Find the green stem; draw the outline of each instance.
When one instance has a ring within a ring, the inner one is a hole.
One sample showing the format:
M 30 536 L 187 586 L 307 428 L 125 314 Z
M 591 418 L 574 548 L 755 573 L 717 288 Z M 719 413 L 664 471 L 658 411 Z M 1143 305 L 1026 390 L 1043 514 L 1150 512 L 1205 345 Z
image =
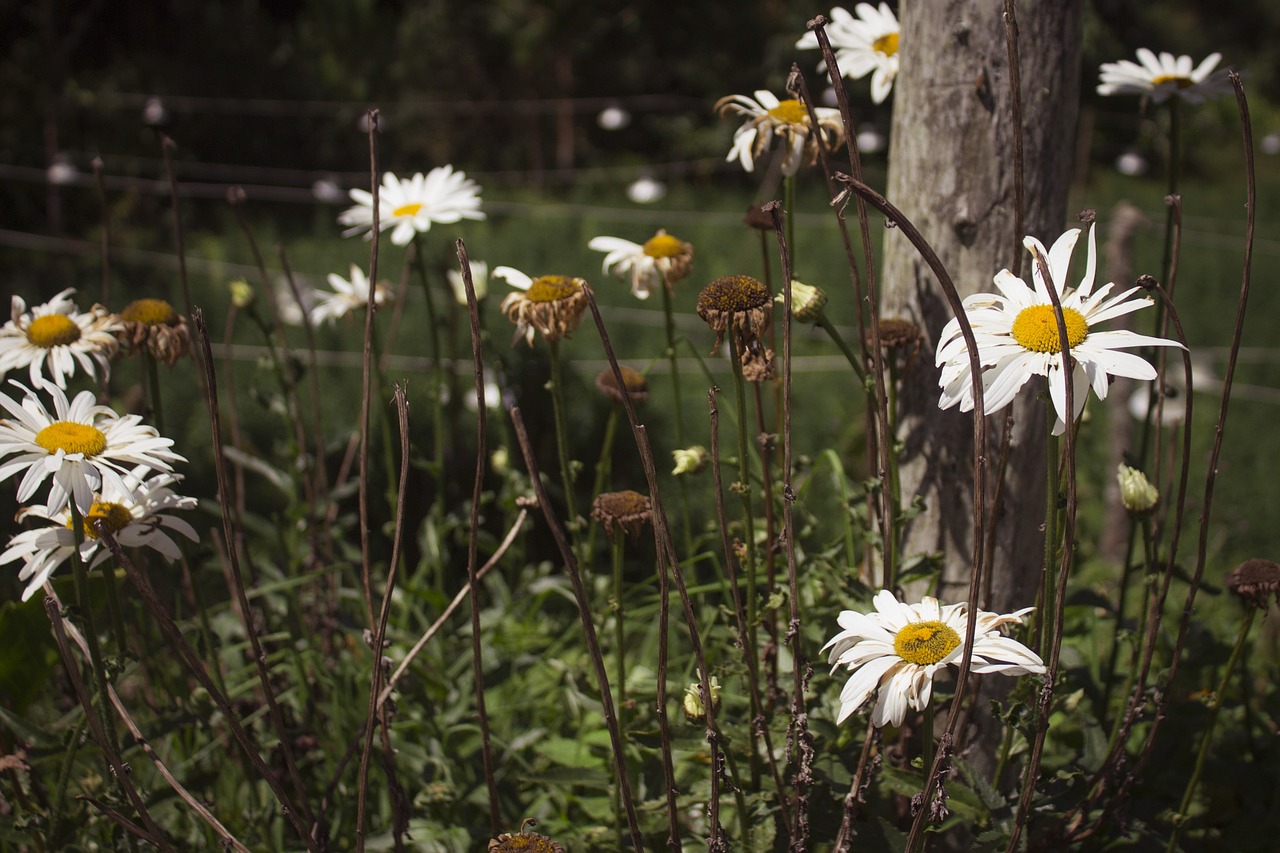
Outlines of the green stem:
M 617 700 L 617 712 L 619 728 L 625 736 L 627 707 L 626 698 L 625 628 L 622 603 L 623 581 L 622 575 L 624 547 L 626 534 L 621 532 L 612 544 L 613 600 L 611 604 L 614 618 L 615 635 Z M 615 785 L 615 821 L 617 826 L 624 825 L 621 797 L 621 785 Z
M 858 377 L 860 382 L 866 382 L 865 370 L 860 362 L 859 358 L 850 348 L 838 330 L 826 316 L 824 312 L 820 312 L 817 322 L 818 326 L 824 330 L 837 346 L 845 357 Z
M 795 237 L 796 183 L 795 174 L 784 177 L 784 199 L 786 216 L 785 225 L 787 246 L 791 261 L 791 269 L 795 270 L 798 266 L 796 260 L 798 254 Z M 784 286 L 788 286 L 790 282 L 784 282 Z
M 1039 613 L 1040 633 L 1040 655 L 1046 661 L 1051 657 L 1053 625 L 1058 563 L 1058 499 L 1059 488 L 1058 471 L 1059 437 L 1053 434 L 1055 419 L 1051 403 L 1047 403 L 1046 418 L 1046 485 L 1043 564 L 1042 570 L 1043 586 L 1043 605 Z
M 1189 779 L 1179 808 L 1173 819 L 1174 823 L 1166 849 L 1166 853 L 1173 853 L 1177 848 L 1177 841 L 1182 828 L 1186 822 L 1191 801 L 1203 771 L 1204 765 L 1212 740 L 1223 698 L 1232 674 L 1241 654 L 1258 608 L 1249 606 L 1243 620 L 1233 649 L 1215 693 L 1210 702 L 1208 719 L 1204 725 L 1202 740 L 1193 771 Z
M 612 407 L 607 421 L 599 458 L 596 467 L 596 472 L 592 490 L 593 500 L 601 494 L 611 471 L 612 448 L 615 440 L 619 415 L 619 404 Z M 588 536 L 587 555 L 595 555 L 594 544 L 600 524 L 592 519 Z
M 549 340 L 551 378 L 550 387 L 553 403 L 553 410 L 559 461 L 562 476 L 567 517 L 567 525 L 577 542 L 579 528 L 573 484 L 574 480 L 568 448 L 567 421 L 564 406 L 563 384 L 559 340 Z
M 926 781 L 934 761 L 934 753 L 935 745 L 934 738 L 935 704 L 936 696 L 932 696 L 923 709 L 922 730 L 921 734 L 923 767 L 924 775 Z
M 426 304 L 429 346 L 431 355 L 431 378 L 428 393 L 432 415 L 433 449 L 432 462 L 436 467 L 436 480 L 438 488 L 443 490 L 445 484 L 444 471 L 444 414 L 441 390 L 444 386 L 443 366 L 441 356 L 439 334 L 439 324 L 434 303 L 434 299 L 427 274 L 425 258 L 418 235 L 414 234 L 415 260 Z M 438 496 L 433 508 L 433 513 L 443 506 L 443 496 Z M 482 410 L 484 401 L 479 401 Z
M 98 632 L 89 589 L 89 576 L 80 554 L 80 549 L 84 541 L 84 518 L 73 497 L 69 502 L 74 543 L 71 555 L 78 605 L 85 622 L 83 633 L 88 647 L 91 665 L 97 689 L 97 706 L 105 738 L 114 738 L 115 729 L 107 709 L 108 697 L 107 672 L 98 639 Z
M 682 393 L 678 360 L 676 349 L 676 339 L 671 289 L 664 274 L 662 292 L 667 347 L 665 352 L 669 360 L 672 384 L 675 430 L 675 443 L 678 448 L 686 448 L 683 429 Z M 688 485 L 684 478 L 678 479 L 682 529 L 686 555 L 692 555 L 692 530 L 689 510 Z
M 68 741 L 60 769 L 49 819 L 49 830 L 46 838 L 53 844 L 59 844 L 62 816 L 70 783 L 71 772 L 76 754 L 83 739 L 87 725 L 87 716 L 80 718 Z
M 888 468 L 889 481 L 886 487 L 890 489 L 889 516 L 886 520 L 891 546 L 892 559 L 886 566 L 886 588 L 891 590 L 895 589 L 898 563 L 902 560 L 898 539 L 899 533 L 898 521 L 901 513 L 899 465 L 898 455 L 894 448 L 897 431 L 896 404 L 898 381 L 898 372 L 897 359 L 891 354 L 888 360 L 889 374 L 886 390 L 886 401 L 888 429 L 884 440 L 889 443 Z
M 162 400 L 157 361 L 144 346 L 141 350 L 141 354 L 144 361 L 152 420 L 156 429 L 160 435 L 167 435 L 163 413 Z

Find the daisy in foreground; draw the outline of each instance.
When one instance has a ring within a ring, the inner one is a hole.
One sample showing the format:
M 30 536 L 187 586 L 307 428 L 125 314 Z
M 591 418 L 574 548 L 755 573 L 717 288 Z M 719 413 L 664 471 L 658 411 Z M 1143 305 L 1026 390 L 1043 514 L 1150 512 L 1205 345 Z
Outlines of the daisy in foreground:
M 873 599 L 875 612 L 842 611 L 837 622 L 843 630 L 826 643 L 833 672 L 842 665 L 853 673 L 841 691 L 838 724 L 876 697 L 870 720 L 875 727 L 902 725 L 907 709 L 923 710 L 931 700 L 933 681 L 948 666 L 960 667 L 969 617 L 964 603 L 941 606 L 939 600 L 926 596 L 916 605 L 901 604 L 889 590 L 880 590 Z M 1019 625 L 1033 608 L 1025 608 L 1010 614 L 998 614 L 979 610 L 975 627 L 971 671 L 978 674 L 997 673 L 1013 676 L 1045 672 L 1043 661 L 1023 644 L 1002 635 L 1000 629 L 1007 625 Z
M 172 462 L 186 460 L 170 450 L 173 441 L 160 436 L 137 415 L 118 416 L 109 408 L 97 405 L 92 391 L 81 391 L 70 403 L 62 390 L 46 382 L 43 387 L 53 398 L 55 412 L 51 413 L 34 392 L 17 382 L 12 383 L 26 392 L 22 403 L 0 392 L 0 404 L 12 417 L 0 422 L 0 482 L 22 471 L 17 496 L 18 503 L 26 503 L 46 479 L 53 477 L 45 508 L 48 517 L 65 507 L 72 496 L 81 515 L 89 512 L 97 494 L 107 491 L 113 494 L 133 495 L 133 491 L 123 476 L 140 465 L 157 471 L 170 472 Z
M 433 223 L 455 223 L 463 219 L 484 220 L 486 215 L 480 210 L 479 185 L 460 171 L 455 172 L 450 164 L 432 169 L 426 176 L 418 172 L 409 180 L 402 180 L 389 172 L 385 174 L 379 197 L 379 231 L 392 229 L 391 240 L 397 246 L 406 246 L 418 232 L 427 232 Z M 348 227 L 343 236 L 372 232 L 373 223 L 373 195 L 366 190 L 354 188 L 348 194 L 356 204 L 339 215 L 338 222 Z
M 818 155 L 817 142 L 805 105 L 795 98 L 781 101 L 768 90 L 756 90 L 754 99 L 743 95 L 730 95 L 717 101 L 714 108 L 721 116 L 732 114 L 748 116 L 747 120 L 734 134 L 733 145 L 725 161 L 739 160 L 745 171 L 753 173 L 756 160 L 778 140 L 785 151 L 781 166 L 784 175 L 793 176 L 802 165 L 815 163 Z M 843 139 L 843 130 L 838 110 L 818 107 L 814 109 L 820 131 L 829 149 L 839 145 Z
M 503 301 L 500 307 L 504 315 L 516 325 L 515 341 L 524 336 L 527 345 L 532 347 L 536 332 L 541 332 L 550 343 L 569 337 L 577 327 L 588 304 L 586 292 L 589 286 L 584 279 L 559 275 L 546 275 L 533 278 L 511 267 L 499 266 L 492 271 L 492 277 L 505 280 L 514 290 Z
M 877 8 L 868 3 L 859 3 L 855 8 L 857 19 L 840 6 L 831 9 L 826 31 L 842 75 L 850 79 L 859 79 L 872 73 L 871 92 L 873 101 L 879 105 L 888 97 L 899 68 L 900 25 L 888 4 L 881 2 Z M 796 44 L 797 49 L 815 49 L 819 47 L 816 34 L 808 31 Z
M 94 496 L 94 502 L 82 521 L 84 535 L 80 552 L 84 564 L 94 567 L 111 557 L 109 550 L 100 545 L 96 523 L 103 522 L 120 545 L 127 547 L 149 547 L 171 562 L 181 554 L 170 533 L 180 534 L 193 542 L 198 540 L 197 531 L 187 522 L 169 512 L 193 509 L 198 504 L 194 498 L 180 496 L 171 488 L 180 478 L 171 474 L 156 474 L 147 478 L 147 468 L 139 467 L 122 478 L 129 491 L 119 491 L 110 483 L 106 484 L 102 493 Z M 11 539 L 8 549 L 0 554 L 0 565 L 23 560 L 18 579 L 27 582 L 21 600 L 28 601 L 72 554 L 76 541 L 69 507 L 51 515 L 41 506 L 23 508 L 17 515 L 18 522 L 30 518 L 43 520 L 51 525 L 20 532 Z
M 38 384 L 47 379 L 65 390 L 66 378 L 75 374 L 77 364 L 92 377 L 97 377 L 95 366 L 107 377 L 110 359 L 119 347 L 114 333 L 121 329 L 117 318 L 98 304 L 87 312 L 80 312 L 70 297 L 76 290 L 68 287 L 45 304 L 33 307 L 28 313 L 25 301 L 16 295 L 11 298 L 11 318 L 0 330 L 0 375 L 22 367 L 29 368 L 31 384 Z M 42 372 L 47 365 L 48 375 Z
M 1171 53 L 1161 52 L 1158 56 L 1147 48 L 1139 48 L 1136 53 L 1141 64 L 1126 60 L 1100 65 L 1100 83 L 1096 90 L 1101 95 L 1139 94 L 1150 97 L 1157 105 L 1174 96 L 1191 103 L 1199 103 L 1207 99 L 1228 93 L 1233 90 L 1224 70 L 1214 71 L 1221 58 L 1221 53 L 1212 53 L 1195 67 L 1191 56 L 1183 55 L 1175 58 Z
M 669 290 L 675 282 L 688 276 L 691 270 L 693 255 L 693 246 L 669 234 L 664 230 L 659 230 L 653 237 L 641 244 L 614 237 L 604 236 L 593 238 L 588 244 L 589 249 L 606 253 L 603 263 L 603 271 L 630 282 L 633 295 L 640 300 L 647 299 L 655 288 L 666 286 Z
M 369 300 L 369 280 L 362 268 L 353 264 L 350 269 L 350 281 L 336 274 L 328 274 L 327 279 L 332 291 L 312 291 L 315 301 L 314 306 L 310 309 L 309 318 L 311 325 L 316 326 L 325 321 L 332 325 L 340 318 L 355 310 L 366 307 Z M 374 297 L 375 305 L 379 306 L 392 298 L 391 288 L 381 281 L 376 287 Z
M 1135 286 L 1112 296 L 1113 282 L 1094 290 L 1097 257 L 1093 225 L 1089 225 L 1087 266 L 1078 286 L 1069 290 L 1065 284 L 1079 229 L 1067 230 L 1047 252 L 1040 240 L 1028 236 L 1023 242 L 1032 255 L 1033 287 L 1004 269 L 993 278 L 1000 293 L 972 294 L 962 302 L 974 334 L 981 363 L 985 414 L 989 415 L 1007 406 L 1033 375 L 1046 376 L 1057 419 L 1053 434 L 1059 434 L 1081 414 L 1090 385 L 1101 400 L 1107 396 L 1110 375 L 1151 381 L 1157 372 L 1146 360 L 1122 349 L 1138 346 L 1183 346 L 1177 342 L 1124 330 L 1096 331 L 1095 325 L 1152 305 L 1148 297 L 1131 298 L 1141 289 Z M 969 354 L 955 317 L 942 329 L 935 363 L 940 366 L 941 410 L 959 405 L 961 411 L 972 411 L 974 404 Z M 1073 370 L 1074 412 L 1067 412 L 1065 378 L 1058 327 L 1050 295 L 1035 258 L 1044 258 L 1062 306 Z

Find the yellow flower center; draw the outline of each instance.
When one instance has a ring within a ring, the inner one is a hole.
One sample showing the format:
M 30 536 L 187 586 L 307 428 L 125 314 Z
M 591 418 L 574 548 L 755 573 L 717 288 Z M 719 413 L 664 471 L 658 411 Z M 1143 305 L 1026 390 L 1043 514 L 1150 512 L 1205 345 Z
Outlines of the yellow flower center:
M 1188 88 L 1193 85 L 1193 81 L 1187 77 L 1176 75 L 1158 75 L 1152 78 L 1152 86 L 1158 86 L 1171 83 L 1174 84 L 1176 88 L 1180 90 Z
M 782 100 L 776 107 L 768 110 L 768 115 L 780 122 L 793 125 L 804 124 L 807 120 L 807 111 L 798 99 Z
M 942 622 L 933 620 L 909 624 L 897 632 L 894 641 L 894 648 L 899 657 L 910 663 L 922 666 L 926 666 L 938 663 L 960 645 L 961 639 L 955 630 Z
M 534 279 L 525 294 L 528 301 L 544 303 L 553 302 L 569 297 L 579 290 L 574 279 L 560 275 L 539 276 Z
M 1060 352 L 1061 343 L 1054 311 L 1052 305 L 1034 305 L 1022 310 L 1015 319 L 1011 332 L 1013 338 L 1027 350 L 1044 353 Z M 1088 334 L 1088 325 L 1084 317 L 1076 309 L 1062 308 L 1069 346 L 1074 348 L 1084 341 Z
M 418 203 L 412 203 L 396 207 L 392 212 L 392 217 L 411 217 L 416 215 L 422 208 L 424 204 Z
M 132 521 L 132 514 L 128 508 L 118 503 L 106 502 L 94 502 L 89 511 L 83 516 L 83 526 L 85 535 L 89 538 L 95 540 L 99 538 L 95 523 L 104 522 L 107 530 L 114 535 L 126 526 Z M 69 520 L 66 527 L 71 528 L 71 524 Z
M 67 316 L 60 314 L 53 314 L 34 318 L 26 330 L 28 340 L 32 345 L 48 349 L 57 346 L 69 345 L 80 339 L 81 335 L 80 327 Z
M 897 31 L 881 36 L 873 41 L 872 46 L 874 50 L 886 56 L 894 56 L 898 52 L 900 35 Z
M 88 457 L 97 455 L 106 449 L 107 441 L 104 433 L 92 426 L 75 422 L 57 421 L 40 430 L 35 437 L 35 443 L 52 455 L 60 450 L 67 454 L 81 453 Z
M 698 298 L 698 309 L 700 314 L 708 309 L 723 312 L 744 312 L 767 306 L 770 300 L 770 292 L 758 279 L 743 275 L 732 275 L 716 279 L 704 288 Z
M 150 298 L 144 298 L 133 301 L 120 312 L 121 320 L 150 326 L 163 325 L 174 325 L 178 319 L 178 315 L 169 303 L 165 300 Z
M 664 258 L 677 257 L 685 252 L 685 244 L 677 238 L 664 232 L 661 232 L 643 243 L 643 253 L 649 257 L 658 258 Z

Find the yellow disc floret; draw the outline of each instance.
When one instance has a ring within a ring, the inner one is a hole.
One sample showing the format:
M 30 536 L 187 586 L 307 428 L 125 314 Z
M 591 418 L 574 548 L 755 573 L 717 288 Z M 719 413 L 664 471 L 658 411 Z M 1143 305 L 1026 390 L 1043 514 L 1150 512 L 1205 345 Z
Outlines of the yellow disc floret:
M 81 338 L 81 328 L 72 320 L 63 314 L 51 314 L 34 318 L 26 330 L 27 339 L 32 345 L 48 349 L 57 346 L 71 345 Z
M 555 302 L 573 295 L 579 289 L 574 280 L 569 277 L 560 275 L 546 275 L 534 279 L 525 294 L 526 299 L 532 302 Z
M 894 641 L 894 648 L 899 657 L 910 663 L 922 666 L 937 664 L 960 645 L 961 639 L 954 629 L 942 622 L 934 620 L 910 623 L 897 632 Z
M 886 56 L 895 56 L 899 48 L 900 34 L 896 32 L 881 36 L 872 42 L 872 49 Z
M 165 300 L 152 298 L 144 298 L 133 301 L 120 312 L 120 318 L 127 322 L 137 323 L 150 326 L 161 325 L 174 325 L 178 320 L 178 315 L 171 305 Z
M 1045 353 L 1059 352 L 1062 348 L 1053 305 L 1031 305 L 1019 313 L 1012 326 L 1011 335 L 1021 346 L 1030 351 Z M 1083 342 L 1088 336 L 1088 325 L 1084 317 L 1076 309 L 1062 308 L 1069 346 L 1074 348 Z
M 768 115 L 780 122 L 793 125 L 803 124 L 807 121 L 808 115 L 806 110 L 799 100 L 795 99 L 782 100 L 776 107 L 768 110 Z
M 1151 81 L 1153 86 L 1158 86 L 1171 83 L 1179 90 L 1188 88 L 1193 85 L 1193 81 L 1187 77 L 1176 75 L 1156 75 Z
M 643 253 L 649 257 L 658 258 L 667 258 L 676 257 L 686 252 L 686 244 L 677 238 L 663 231 L 643 243 Z
M 106 436 L 101 431 L 90 425 L 64 421 L 57 421 L 40 430 L 35 437 L 35 443 L 53 455 L 59 451 L 69 454 L 80 453 L 87 457 L 96 456 L 105 450 L 107 446 Z
M 133 517 L 129 509 L 120 503 L 96 501 L 92 505 L 89 511 L 83 516 L 83 526 L 85 535 L 90 539 L 99 539 L 97 523 L 103 523 L 108 531 L 113 535 L 117 533 L 131 522 Z M 67 526 L 71 527 L 70 520 Z
M 412 217 L 418 214 L 424 205 L 420 203 L 409 203 L 396 208 L 391 212 L 392 217 Z

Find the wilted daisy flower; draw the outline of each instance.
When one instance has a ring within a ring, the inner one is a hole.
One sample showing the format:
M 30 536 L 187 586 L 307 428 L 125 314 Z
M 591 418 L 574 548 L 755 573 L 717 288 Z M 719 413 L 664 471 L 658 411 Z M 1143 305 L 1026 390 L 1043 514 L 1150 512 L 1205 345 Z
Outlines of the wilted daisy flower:
M 488 293 L 488 284 L 489 272 L 487 263 L 480 261 L 469 261 L 473 288 L 477 302 L 484 300 Z M 456 302 L 464 308 L 468 306 L 464 280 L 462 274 L 457 270 L 451 268 L 446 271 L 446 276 L 452 290 Z
M 505 316 L 516 324 L 516 339 L 522 336 L 531 347 L 536 333 L 540 331 L 549 342 L 569 337 L 576 328 L 587 305 L 586 291 L 590 289 L 584 279 L 559 275 L 546 275 L 533 278 L 513 268 L 501 266 L 494 269 L 492 275 L 507 281 L 515 290 L 504 299 L 500 307 Z
M 13 417 L 0 421 L 0 458 L 9 457 L 0 466 L 0 481 L 24 471 L 17 493 L 17 502 L 25 504 L 41 484 L 52 475 L 52 481 L 45 508 L 49 516 L 61 510 L 72 496 L 81 513 L 89 512 L 96 493 L 133 494 L 122 475 L 140 465 L 158 471 L 171 472 L 171 462 L 185 460 L 169 449 L 174 442 L 161 436 L 136 415 L 117 416 L 110 408 L 96 404 L 93 392 L 81 391 L 70 403 L 62 390 L 47 382 L 41 387 L 53 397 L 54 410 L 51 414 L 34 392 L 14 381 L 26 394 L 21 403 L 0 392 L 0 403 Z
M 489 841 L 487 848 L 488 853 L 565 853 L 565 848 L 553 839 L 535 832 L 529 832 L 527 828 L 536 825 L 536 820 L 527 817 L 522 823 L 520 833 L 504 833 Z
M 768 289 L 758 280 L 746 275 L 732 275 L 719 278 L 710 283 L 700 292 L 696 305 L 697 313 L 717 335 L 712 354 L 722 346 L 726 332 L 732 332 L 740 357 L 744 377 L 751 381 L 762 381 L 770 377 L 773 354 L 765 345 L 763 338 L 771 323 L 771 297 Z
M 1136 53 L 1141 65 L 1128 60 L 1101 64 L 1100 69 L 1100 83 L 1096 90 L 1101 95 L 1139 94 L 1148 97 L 1157 104 L 1175 96 L 1190 103 L 1198 103 L 1231 91 L 1232 87 L 1225 71 L 1213 72 L 1221 58 L 1221 53 L 1212 53 L 1195 67 L 1190 56 L 1176 56 L 1164 51 L 1158 55 L 1146 48 L 1139 48 Z
M 859 3 L 855 8 L 857 19 L 842 7 L 832 7 L 829 17 L 830 21 L 825 29 L 842 75 L 850 79 L 858 79 L 872 73 L 871 92 L 873 101 L 879 105 L 889 96 L 899 65 L 900 27 L 894 14 L 887 4 L 882 2 L 877 9 L 868 3 Z M 819 47 L 816 34 L 808 31 L 795 45 L 800 49 L 815 49 Z
M 637 244 L 624 239 L 605 236 L 593 238 L 588 244 L 589 249 L 607 253 L 603 262 L 603 271 L 630 282 L 633 295 L 640 299 L 647 299 L 653 290 L 661 286 L 671 287 L 675 282 L 687 277 L 691 270 L 693 255 L 693 246 L 661 230 L 643 244 Z
M 433 223 L 454 223 L 463 219 L 482 220 L 486 217 L 480 209 L 479 185 L 460 171 L 455 172 L 450 164 L 432 169 L 427 175 L 416 173 L 411 179 L 401 180 L 390 172 L 385 174 L 379 196 L 379 229 L 384 231 L 392 228 L 391 241 L 398 246 L 408 245 L 416 233 L 428 231 Z M 373 225 L 373 196 L 369 191 L 353 188 L 348 192 L 356 204 L 338 216 L 339 224 L 350 226 L 342 236 L 371 232 Z
M 120 340 L 129 346 L 131 352 L 145 348 L 152 357 L 171 366 L 190 351 L 190 329 L 186 318 L 181 315 L 165 300 L 152 298 L 142 298 L 129 303 L 120 313 L 121 330 L 117 333 Z
M 754 171 L 756 159 L 777 139 L 785 150 L 781 166 L 783 174 L 793 176 L 802 165 L 815 163 L 818 155 L 817 142 L 805 105 L 795 99 L 779 101 L 769 90 L 756 90 L 754 99 L 743 95 L 731 95 L 718 100 L 714 107 L 722 116 L 731 114 L 748 116 L 747 121 L 734 133 L 734 142 L 726 161 L 738 160 L 746 172 Z M 838 146 L 844 137 L 838 110 L 818 107 L 814 111 L 827 148 Z
M 934 679 L 948 666 L 960 666 L 968 623 L 965 603 L 942 606 L 937 599 L 926 596 L 916 605 L 901 604 L 889 590 L 880 590 L 874 598 L 875 613 L 844 610 L 837 619 L 842 630 L 825 645 L 833 671 L 843 666 L 853 673 L 841 691 L 838 724 L 862 707 L 875 693 L 876 699 L 871 715 L 871 724 L 877 727 L 902 725 L 907 709 L 922 710 L 930 701 Z M 997 673 L 1015 676 L 1046 671 L 1042 660 L 1023 644 L 1000 634 L 1003 626 L 1020 624 L 1032 608 L 1026 608 L 1007 615 L 978 611 L 970 670 L 976 674 Z
M 1274 597 L 1280 605 L 1280 564 L 1262 559 L 1252 558 L 1237 566 L 1228 576 L 1226 583 L 1229 590 L 1250 605 L 1265 610 L 1269 605 L 1269 599 Z
M 1048 251 L 1037 239 L 1028 236 L 1023 243 L 1032 252 L 1033 287 L 1005 269 L 993 278 L 1000 294 L 983 293 L 967 296 L 963 303 L 979 349 L 986 415 L 1006 407 L 1032 375 L 1046 376 L 1058 420 L 1054 434 L 1059 434 L 1081 414 L 1090 383 L 1099 398 L 1107 397 L 1110 375 L 1146 380 L 1156 378 L 1156 370 L 1141 357 L 1121 350 L 1136 346 L 1179 346 L 1176 342 L 1123 330 L 1094 331 L 1098 324 L 1151 305 L 1150 298 L 1130 298 L 1141 288 L 1133 287 L 1111 297 L 1113 282 L 1094 291 L 1096 248 L 1093 226 L 1089 225 L 1087 266 L 1077 288 L 1067 289 L 1066 280 L 1079 229 L 1067 230 Z M 939 408 L 946 409 L 959 404 L 961 411 L 972 411 L 974 405 L 969 359 L 958 321 L 954 318 L 942 329 L 935 363 L 941 367 Z M 1074 371 L 1074 412 L 1066 410 L 1066 388 L 1059 335 L 1053 305 L 1035 257 L 1044 257 L 1061 302 Z
M 170 562 L 181 555 L 169 533 L 179 534 L 192 541 L 199 541 L 195 529 L 186 521 L 169 513 L 176 510 L 188 510 L 197 507 L 196 499 L 178 495 L 172 488 L 180 478 L 166 473 L 150 475 L 146 467 L 139 467 L 123 478 L 129 491 L 118 491 L 111 482 L 105 482 L 103 492 L 97 495 L 82 520 L 84 534 L 80 552 L 82 560 L 92 568 L 109 558 L 110 551 L 101 545 L 96 524 L 103 521 L 117 542 L 126 547 L 150 547 Z M 41 506 L 24 507 L 17 515 L 17 521 L 33 518 L 50 522 L 50 526 L 23 531 L 13 537 L 7 550 L 0 554 L 0 565 L 23 560 L 18 579 L 28 582 L 21 599 L 27 601 L 72 554 L 75 544 L 70 507 L 50 514 Z
M 15 295 L 11 302 L 11 318 L 0 330 L 0 375 L 21 367 L 28 367 L 31 383 L 38 386 L 44 378 L 65 390 L 67 377 L 74 375 L 77 362 L 91 377 L 98 378 L 94 367 L 100 368 L 104 378 L 108 375 L 110 359 L 119 346 L 113 333 L 119 329 L 117 318 L 98 304 L 87 312 L 80 312 L 70 298 L 76 289 L 68 287 L 45 304 L 33 307 L 28 313 L 24 299 Z M 48 370 L 47 377 L 43 372 L 46 365 Z
M 648 497 L 632 490 L 601 493 L 595 499 L 591 513 L 591 517 L 602 525 L 612 539 L 615 525 L 621 533 L 637 538 L 643 526 L 651 521 L 652 514 L 650 501 Z
M 316 302 L 309 315 L 310 322 L 314 327 L 327 320 L 331 326 L 340 318 L 352 311 L 367 307 L 369 299 L 369 281 L 364 271 L 359 266 L 351 264 L 351 276 L 349 281 L 336 274 L 328 274 L 327 279 L 332 291 L 312 291 Z M 381 305 L 392 298 L 392 291 L 387 284 L 380 282 L 376 287 L 374 298 L 375 305 Z

